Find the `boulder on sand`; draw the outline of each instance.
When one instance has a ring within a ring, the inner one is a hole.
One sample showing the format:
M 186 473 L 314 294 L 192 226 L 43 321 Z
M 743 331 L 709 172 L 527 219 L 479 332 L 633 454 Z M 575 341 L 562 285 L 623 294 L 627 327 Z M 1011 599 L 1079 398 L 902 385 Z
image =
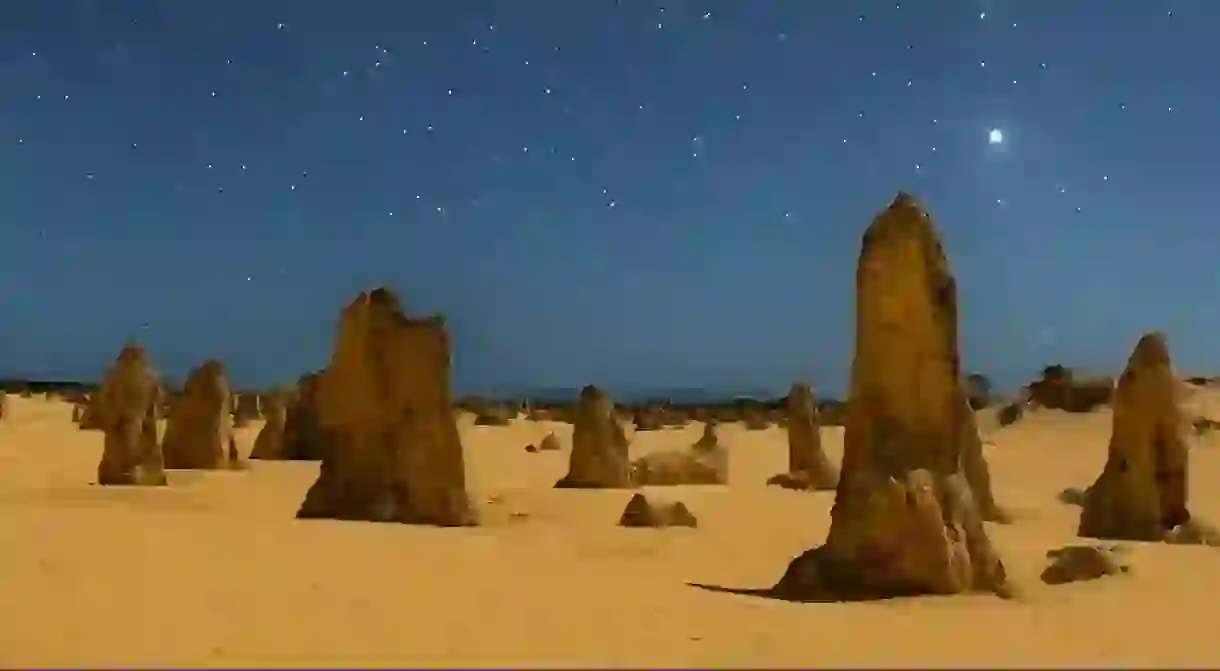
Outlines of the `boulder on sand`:
M 317 417 L 334 446 L 325 451 L 318 479 L 308 491 L 297 515 L 301 518 L 325 518 L 461 526 L 477 524 L 477 515 L 467 494 L 462 446 L 449 397 L 450 338 L 441 317 L 414 319 L 404 315 L 394 294 L 384 287 L 361 294 L 341 312 L 331 360 L 317 382 Z
M 988 591 L 1005 596 L 1011 595 L 1004 567 L 995 553 L 961 468 L 961 437 L 967 404 L 963 402 L 958 348 L 956 287 L 931 219 L 909 195 L 902 193 L 875 219 L 864 234 L 857 268 L 855 350 L 851 371 L 843 461 L 826 543 L 796 558 L 773 590 L 777 596 L 799 600 L 843 600 Z
M 648 528 L 687 527 L 693 528 L 697 527 L 697 519 L 682 502 L 664 502 L 651 500 L 641 493 L 636 493 L 631 497 L 620 518 L 619 525 L 626 527 Z

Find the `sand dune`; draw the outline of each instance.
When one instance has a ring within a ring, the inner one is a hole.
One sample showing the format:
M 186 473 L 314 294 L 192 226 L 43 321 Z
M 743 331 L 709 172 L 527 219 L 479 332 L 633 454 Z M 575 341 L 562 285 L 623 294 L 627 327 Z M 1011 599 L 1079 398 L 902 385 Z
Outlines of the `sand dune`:
M 317 462 L 252 462 L 249 472 L 169 472 L 169 488 L 123 488 L 90 486 L 101 452 L 101 434 L 76 429 L 67 403 L 10 396 L 10 415 L 0 427 L 0 665 L 9 667 L 70 666 L 620 666 L 801 667 L 839 665 L 962 666 L 1136 666 L 1215 667 L 1220 659 L 1214 640 L 1214 595 L 1220 594 L 1220 549 L 1131 543 L 1131 575 L 1053 587 L 1038 581 L 1047 550 L 1074 542 L 1079 510 L 1055 500 L 1060 489 L 1090 485 L 1103 464 L 1111 423 L 1108 409 L 1084 415 L 1041 410 L 1002 430 L 980 416 L 997 497 L 1017 518 L 1013 525 L 988 525 L 990 534 L 1022 596 L 1013 602 L 986 595 L 845 604 L 801 604 L 699 588 L 693 584 L 743 589 L 770 587 L 794 556 L 825 538 L 833 492 L 797 492 L 763 485 L 768 477 L 788 467 L 784 429 L 749 430 L 724 424 L 719 434 L 731 457 L 730 485 L 666 488 L 665 497 L 684 501 L 699 518 L 699 529 L 624 529 L 615 525 L 630 492 L 551 489 L 566 470 L 572 427 L 564 423 L 513 421 L 509 427 L 476 427 L 469 416 L 459 420 L 471 490 L 481 505 L 483 526 L 458 529 L 293 519 L 302 497 L 317 475 Z M 1208 485 L 1220 478 L 1220 445 L 1209 435 L 1192 448 L 1192 506 L 1201 517 L 1220 519 L 1220 493 Z M 689 446 L 703 430 L 696 422 L 682 429 L 641 432 L 633 438 L 632 455 Z M 1220 418 L 1220 392 L 1200 389 L 1191 398 L 1192 407 Z M 836 464 L 842 455 L 842 428 L 822 428 L 823 447 Z M 564 451 L 528 453 L 523 448 L 553 430 Z M 240 452 L 248 454 L 259 426 L 237 430 Z

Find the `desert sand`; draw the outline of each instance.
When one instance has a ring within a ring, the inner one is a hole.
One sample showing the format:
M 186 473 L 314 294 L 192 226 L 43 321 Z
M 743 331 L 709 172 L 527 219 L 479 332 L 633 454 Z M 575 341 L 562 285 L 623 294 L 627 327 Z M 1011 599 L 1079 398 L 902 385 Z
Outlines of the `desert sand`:
M 125 346 L 90 405 L 93 421 L 58 397 L 8 395 L 0 429 L 0 666 L 11 667 L 790 667 L 1210 667 L 1220 666 L 1212 599 L 1220 592 L 1220 547 L 1193 544 L 1220 512 L 1220 434 L 1201 420 L 1220 420 L 1220 385 L 1175 379 L 1166 343 L 1157 333 L 1142 337 L 1118 382 L 1074 382 L 1053 366 L 1016 406 L 976 404 L 960 380 L 954 284 L 928 219 L 902 194 L 865 234 L 857 280 L 857 341 L 844 428 L 819 421 L 806 387 L 789 407 L 786 429 L 756 411 L 716 425 L 713 438 L 697 420 L 641 431 L 592 386 L 582 390 L 572 423 L 500 415 L 493 422 L 450 409 L 448 341 L 443 319 L 406 317 L 386 290 L 363 293 L 341 313 L 332 359 L 320 374 L 303 379 L 293 416 L 295 441 L 310 420 L 323 461 L 247 460 L 264 421 L 247 419 L 232 429 L 228 389 L 218 377 L 169 403 L 179 457 L 201 455 L 194 470 L 166 469 L 163 394 L 141 347 Z M 690 511 L 669 528 L 627 528 L 619 520 L 637 492 L 650 499 L 640 510 Z M 1042 580 L 1051 555 L 1082 558 L 1096 574 L 1059 585 Z M 710 484 L 636 487 L 645 462 L 667 476 L 698 466 Z M 774 475 L 839 469 L 838 488 L 768 486 Z M 1059 549 L 1115 545 L 1078 537 L 1087 528 L 1093 536 L 1123 537 L 1115 556 L 1130 570 L 1110 575 L 1102 554 Z
M 770 587 L 793 557 L 826 537 L 834 492 L 789 491 L 763 483 L 789 464 L 783 428 L 749 431 L 734 423 L 718 427 L 733 460 L 729 486 L 645 488 L 685 502 L 699 518 L 699 529 L 629 529 L 615 526 L 631 491 L 552 489 L 567 470 L 571 424 L 514 420 L 510 427 L 474 427 L 470 415 L 459 418 L 470 488 L 485 517 L 478 528 L 452 528 L 293 519 L 302 497 L 317 476 L 318 462 L 251 462 L 249 471 L 169 471 L 169 488 L 107 488 L 90 484 L 103 447 L 100 433 L 76 428 L 68 403 L 9 395 L 10 415 L 0 427 L 0 664 L 7 667 L 292 666 L 619 666 L 802 667 L 835 665 L 958 666 L 1140 666 L 1215 667 L 1220 661 L 1214 610 L 1220 587 L 1220 549 L 1130 542 L 1131 574 L 1053 587 L 1039 581 L 1049 549 L 1075 543 L 1079 509 L 1056 500 L 1062 488 L 1089 486 L 1105 462 L 1109 410 L 1076 415 L 1054 410 L 1033 411 L 1011 427 L 995 428 L 990 409 L 979 412 L 996 494 L 1016 519 L 1012 525 L 988 525 L 990 535 L 1022 595 L 1009 602 L 987 594 L 838 604 L 804 604 L 701 589 L 689 583 L 741 589 Z M 1220 443 L 1212 434 L 1191 449 L 1192 508 L 1203 517 L 1220 520 Z M 632 455 L 688 446 L 701 436 L 700 423 L 682 429 L 641 432 L 632 439 Z M 1191 405 L 1220 420 L 1220 390 L 1199 389 Z M 823 427 L 822 442 L 832 461 L 841 458 L 842 427 Z M 523 447 L 554 431 L 564 450 L 528 453 Z M 237 430 L 239 451 L 248 454 L 261 422 Z

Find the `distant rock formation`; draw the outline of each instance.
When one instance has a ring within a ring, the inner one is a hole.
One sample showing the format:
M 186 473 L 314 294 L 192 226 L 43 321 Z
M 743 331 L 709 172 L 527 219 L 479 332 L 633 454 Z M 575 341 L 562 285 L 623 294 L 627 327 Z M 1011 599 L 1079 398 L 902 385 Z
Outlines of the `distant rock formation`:
M 641 408 L 634 411 L 633 421 L 636 431 L 654 431 L 663 429 L 665 425 L 662 409 L 652 406 Z
M 698 523 L 696 518 L 682 502 L 663 502 L 649 500 L 644 494 L 636 493 L 631 497 L 620 518 L 619 525 L 626 527 L 656 528 L 679 527 L 696 528 Z
M 143 349 L 137 345 L 130 344 L 123 347 L 114 364 L 106 371 L 100 390 L 95 393 L 90 406 L 96 423 L 104 433 L 103 454 L 98 467 L 98 485 L 113 485 L 162 486 L 166 484 L 161 448 L 158 439 L 158 383 Z
M 573 440 L 568 474 L 556 483 L 556 488 L 632 488 L 631 469 L 628 453 L 629 445 L 619 421 L 615 408 L 608 395 L 591 384 L 583 388 L 579 395 L 574 419 Z
M 101 421 L 98 415 L 97 408 L 101 394 L 100 389 L 90 393 L 81 408 L 77 422 L 80 430 L 101 430 L 102 426 Z M 159 397 L 155 403 L 158 403 L 158 411 L 160 414 Z
M 1188 456 L 1187 429 L 1178 405 L 1171 360 L 1165 337 L 1160 332 L 1143 335 L 1136 345 L 1119 380 L 1113 403 L 1113 425 L 1107 460 L 1100 475 L 1084 494 L 1078 534 L 1084 537 L 1146 541 L 1170 540 L 1172 536 L 1191 535 L 1192 516 L 1188 508 Z
M 267 422 L 260 434 L 266 433 L 266 437 L 261 442 L 256 439 L 256 445 L 249 458 L 264 460 L 298 460 L 309 461 L 322 460 L 331 444 L 331 440 L 326 429 L 319 423 L 317 401 L 320 373 L 310 373 L 300 377 L 294 389 L 279 391 L 277 401 L 284 406 L 284 426 L 267 427 L 273 424 L 268 404 L 264 404 L 264 412 Z
M 6 419 L 8 417 L 9 409 L 9 404 L 7 392 L 3 390 L 0 390 L 0 420 Z
M 687 450 L 669 450 L 653 452 L 632 461 L 632 478 L 635 485 L 640 486 L 712 485 L 728 485 L 729 471 L 729 457 L 726 449 L 719 444 L 714 425 L 708 423 L 700 439 Z
M 239 466 L 229 461 L 229 454 L 236 452 L 230 405 L 231 396 L 223 362 L 209 359 L 190 371 L 184 391 L 172 415 L 167 419 L 162 447 L 165 468 L 210 470 Z
M 741 420 L 746 429 L 752 431 L 765 430 L 771 426 L 771 422 L 765 411 L 755 408 L 749 408 L 742 411 Z
M 988 377 L 979 373 L 973 373 L 966 377 L 965 382 L 969 404 L 971 409 L 976 411 L 989 407 L 992 402 L 992 383 Z
M 983 442 L 979 434 L 975 413 L 970 401 L 970 390 L 967 388 L 962 390 L 960 403 L 964 406 L 959 447 L 959 453 L 961 472 L 970 488 L 979 513 L 986 522 L 1007 523 L 1011 522 L 1011 516 L 996 503 L 993 492 L 989 466 L 983 452 Z
M 235 428 L 243 428 L 253 421 L 262 420 L 262 400 L 260 394 L 253 392 L 234 392 L 233 397 L 233 423 Z
M 767 480 L 767 485 L 777 485 L 788 489 L 811 490 L 835 490 L 839 481 L 839 472 L 824 453 L 820 438 L 820 424 L 812 390 L 805 383 L 794 383 L 789 393 L 787 401 L 789 470 Z
M 962 402 L 957 332 L 956 286 L 931 220 L 911 197 L 901 192 L 892 204 L 872 222 L 863 237 L 856 278 L 856 329 L 842 470 L 826 542 L 794 560 L 773 591 L 780 595 L 805 600 L 839 600 L 987 591 L 1010 596 L 1004 567 L 995 553 L 960 466 L 961 437 L 966 404 Z
M 1114 379 L 1106 376 L 1077 377 L 1069 368 L 1054 363 L 1044 368 L 1041 378 L 1028 385 L 1027 390 L 1030 400 L 1041 407 L 1078 413 L 1089 412 L 1110 402 L 1114 392 Z
M 292 400 L 293 394 L 290 390 L 280 389 L 265 396 L 262 407 L 265 423 L 257 435 L 250 455 L 250 459 L 284 459 L 287 406 Z
M 450 361 L 449 337 L 441 317 L 414 319 L 404 316 L 396 296 L 384 287 L 360 294 L 341 314 L 331 360 L 320 377 L 316 391 L 318 417 L 335 446 L 325 452 L 318 477 L 298 511 L 298 518 L 327 518 L 456 526 L 477 525 L 477 514 L 467 494 L 462 446 L 450 401 L 449 383 Z
M 512 420 L 516 415 L 514 409 L 502 404 L 484 404 L 475 411 L 476 416 L 474 422 L 475 426 L 483 426 L 496 427 L 509 426 Z

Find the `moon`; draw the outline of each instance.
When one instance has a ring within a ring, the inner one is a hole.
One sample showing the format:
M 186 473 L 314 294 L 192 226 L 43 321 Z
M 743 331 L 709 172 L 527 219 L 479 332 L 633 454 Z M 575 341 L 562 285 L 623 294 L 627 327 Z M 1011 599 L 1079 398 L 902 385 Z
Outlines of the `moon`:
M 988 134 L 988 143 L 994 145 L 1002 144 L 1004 140 L 1003 132 L 997 128 L 992 128 Z

